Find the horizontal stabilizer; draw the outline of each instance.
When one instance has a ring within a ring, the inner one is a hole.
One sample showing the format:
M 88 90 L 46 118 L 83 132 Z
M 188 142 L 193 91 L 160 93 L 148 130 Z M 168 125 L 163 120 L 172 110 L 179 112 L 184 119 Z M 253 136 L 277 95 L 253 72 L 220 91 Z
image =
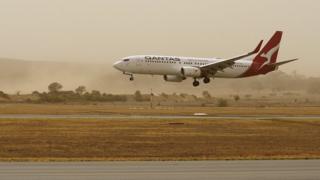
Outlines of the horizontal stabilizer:
M 293 60 L 288 60 L 275 63 L 269 65 L 276 66 L 277 66 L 277 67 L 291 62 L 296 61 L 299 59 L 291 59 Z

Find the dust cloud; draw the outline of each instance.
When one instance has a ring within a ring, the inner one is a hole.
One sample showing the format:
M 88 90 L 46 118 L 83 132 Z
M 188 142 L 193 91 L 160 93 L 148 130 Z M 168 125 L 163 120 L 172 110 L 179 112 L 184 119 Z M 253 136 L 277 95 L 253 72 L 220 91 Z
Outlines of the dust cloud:
M 209 85 L 201 84 L 201 86 L 196 88 L 192 87 L 192 78 L 180 83 L 163 82 L 163 76 L 140 75 L 136 76 L 135 81 L 130 82 L 127 76 L 124 75 L 112 67 L 112 64 L 105 63 L 86 63 L 64 62 L 32 61 L 27 61 L 11 59 L 0 59 L 0 90 L 11 94 L 19 92 L 25 94 L 30 93 L 36 90 L 40 92 L 46 91 L 49 84 L 53 82 L 60 82 L 63 86 L 63 90 L 73 90 L 81 85 L 85 85 L 88 91 L 97 90 L 107 93 L 120 94 L 131 94 L 138 90 L 144 93 L 150 93 L 151 89 L 155 94 L 159 94 L 163 92 L 168 94 L 175 93 L 188 93 L 197 95 L 201 95 L 203 91 L 209 91 L 212 95 L 219 94 L 228 94 L 232 93 L 243 94 L 267 92 L 286 92 L 299 91 L 307 93 L 320 93 L 320 78 L 303 76 L 294 72 L 289 74 L 280 71 L 274 72 L 265 76 L 261 76 L 241 79 L 214 79 Z

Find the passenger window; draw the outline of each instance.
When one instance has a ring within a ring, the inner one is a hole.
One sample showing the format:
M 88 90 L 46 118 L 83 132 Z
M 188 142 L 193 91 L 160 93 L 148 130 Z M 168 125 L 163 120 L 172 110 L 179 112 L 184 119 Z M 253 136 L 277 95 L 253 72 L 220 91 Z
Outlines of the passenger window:
M 127 62 L 131 59 L 125 59 L 122 61 Z

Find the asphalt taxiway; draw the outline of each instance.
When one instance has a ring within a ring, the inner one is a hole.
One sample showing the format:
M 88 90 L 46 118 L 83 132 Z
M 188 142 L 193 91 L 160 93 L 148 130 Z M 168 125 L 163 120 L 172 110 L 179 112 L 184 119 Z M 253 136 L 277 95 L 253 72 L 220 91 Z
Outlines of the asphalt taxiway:
M 259 160 L 255 161 L 183 161 L 175 162 L 171 161 L 167 162 L 82 162 L 58 163 L 60 162 L 39 163 L 30 162 L 20 163 L 4 162 L 0 163 L 0 180 L 38 180 L 42 179 L 51 180 L 87 180 L 85 179 L 96 180 L 114 179 L 125 180 L 158 180 L 162 179 L 171 180 L 192 180 L 196 179 L 207 180 L 221 179 L 228 180 L 274 180 L 278 179 L 287 180 L 298 180 L 302 179 L 315 180 L 320 178 L 320 160 Z

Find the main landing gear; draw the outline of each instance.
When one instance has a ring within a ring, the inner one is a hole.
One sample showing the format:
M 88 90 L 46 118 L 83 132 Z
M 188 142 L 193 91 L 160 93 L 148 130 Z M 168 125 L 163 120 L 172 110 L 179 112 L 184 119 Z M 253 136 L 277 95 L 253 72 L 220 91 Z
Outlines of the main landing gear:
M 196 87 L 200 85 L 200 82 L 195 78 L 194 77 L 193 86 Z M 206 77 L 204 77 L 203 82 L 203 83 L 207 84 L 210 83 L 210 78 Z
M 210 83 L 210 78 L 206 77 L 203 79 L 204 84 L 205 83 L 206 84 Z
M 200 83 L 199 82 L 197 79 L 194 79 L 193 86 L 195 87 L 199 86 Z

